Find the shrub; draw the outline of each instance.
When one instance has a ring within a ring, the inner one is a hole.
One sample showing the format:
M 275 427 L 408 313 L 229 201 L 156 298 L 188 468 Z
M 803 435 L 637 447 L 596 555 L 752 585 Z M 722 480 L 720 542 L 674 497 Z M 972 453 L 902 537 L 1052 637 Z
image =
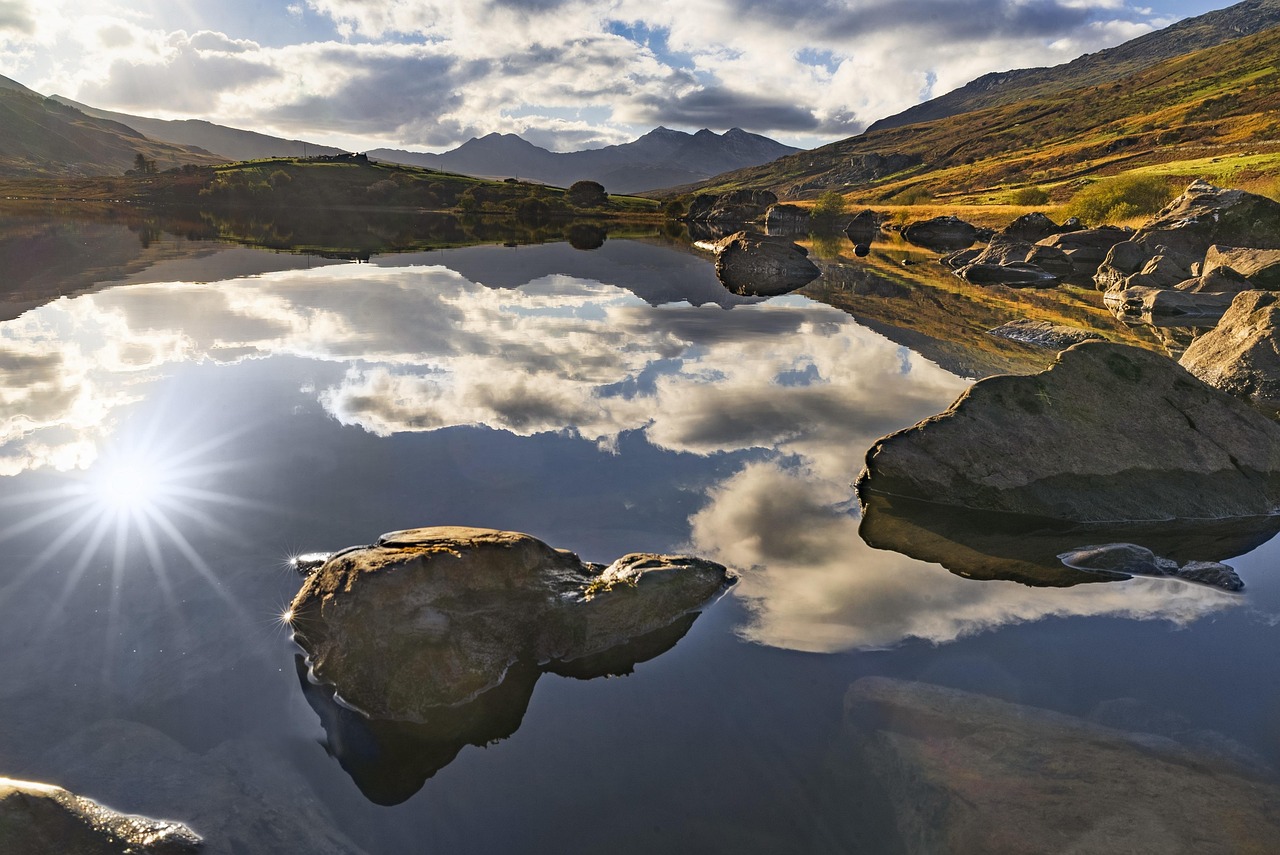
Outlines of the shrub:
M 1024 206 L 1037 206 L 1047 204 L 1050 199 L 1050 194 L 1042 188 L 1033 186 L 1018 189 L 1012 192 L 1009 197 L 1010 204 Z
M 664 215 L 669 219 L 678 219 L 684 215 L 686 211 L 684 203 L 678 199 L 671 199 L 664 208 Z
M 846 199 L 836 191 L 826 191 L 819 196 L 810 210 L 811 219 L 828 221 L 836 219 L 846 212 Z
M 904 190 L 884 200 L 890 204 L 911 206 L 915 205 L 926 204 L 933 201 L 933 196 L 928 190 L 922 187 L 913 187 Z
M 1069 217 L 1074 216 L 1089 224 L 1115 223 L 1141 216 L 1148 216 L 1159 211 L 1174 197 L 1175 191 L 1165 179 L 1149 175 L 1122 175 L 1100 180 L 1085 187 L 1076 193 L 1063 209 L 1063 215 Z
M 607 202 L 607 194 L 604 187 L 598 182 L 586 180 L 582 180 L 572 183 L 566 193 L 569 202 L 576 206 L 587 207 L 602 205 Z

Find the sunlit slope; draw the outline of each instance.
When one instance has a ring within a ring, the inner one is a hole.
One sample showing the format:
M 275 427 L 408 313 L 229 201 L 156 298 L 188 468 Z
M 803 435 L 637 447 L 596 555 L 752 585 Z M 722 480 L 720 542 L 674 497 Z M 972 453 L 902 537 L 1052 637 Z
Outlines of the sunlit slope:
M 1071 182 L 1082 177 L 1161 165 L 1161 171 L 1229 180 L 1234 176 L 1221 174 L 1237 167 L 1255 174 L 1273 172 L 1280 161 L 1280 77 L 1280 27 L 1167 61 L 1110 84 L 1098 85 L 914 125 L 865 134 L 762 166 L 721 175 L 699 187 L 711 191 L 766 186 L 782 196 L 807 197 L 829 189 L 852 194 L 869 201 L 887 201 L 905 191 L 936 196 L 961 196 L 977 202 L 1012 188 L 1035 184 L 1062 198 L 1071 193 Z M 874 176 L 867 166 L 885 163 L 894 155 L 906 155 L 896 173 Z

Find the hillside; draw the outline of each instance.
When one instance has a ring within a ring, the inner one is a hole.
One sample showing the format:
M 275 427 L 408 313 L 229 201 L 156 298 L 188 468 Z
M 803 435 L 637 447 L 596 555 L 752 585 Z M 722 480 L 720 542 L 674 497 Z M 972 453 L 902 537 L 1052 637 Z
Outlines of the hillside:
M 1280 55 L 1280 27 L 1163 62 L 1113 83 L 1092 86 L 928 122 L 868 133 L 759 167 L 721 175 L 699 187 L 713 192 L 744 187 L 770 188 L 783 197 L 807 197 L 831 189 L 869 201 L 906 201 L 943 196 L 964 201 L 998 201 L 1012 188 L 1037 186 L 1059 199 L 1071 194 L 1080 179 L 1122 171 L 1140 170 L 1233 182 L 1261 174 L 1275 174 L 1280 163 L 1280 78 L 1274 58 Z
M 52 100 L 79 110 L 89 116 L 123 124 L 138 131 L 153 140 L 198 147 L 229 160 L 254 160 L 272 157 L 332 155 L 341 153 L 340 149 L 298 140 L 292 140 L 216 124 L 202 120 L 163 120 L 97 109 L 54 94 Z
M 131 127 L 112 121 L 96 118 L 33 92 L 5 78 L 0 88 L 0 176 L 31 176 L 62 177 L 104 175 L 119 175 L 133 167 L 136 156 L 141 154 L 162 170 L 186 164 L 212 164 L 226 160 L 201 149 L 150 140 Z
M 1269 29 L 1280 24 L 1280 0 L 1247 0 L 1227 8 L 1184 20 L 1164 29 L 1141 36 L 1116 47 L 1085 55 L 1060 66 L 1010 70 L 984 75 L 960 88 L 873 123 L 867 130 L 871 132 L 939 119 L 989 107 L 1007 105 L 1032 98 L 1049 96 L 1087 86 L 1113 82 L 1164 61 Z
M 535 145 L 514 134 L 492 134 L 472 139 L 452 151 L 434 154 L 385 149 L 369 151 L 372 158 L 485 177 L 514 177 L 562 186 L 584 179 L 600 182 L 610 193 L 631 193 L 696 182 L 729 170 L 763 164 L 799 150 L 737 128 L 718 134 L 706 129 L 691 134 L 660 127 L 629 143 L 573 152 L 552 152 Z

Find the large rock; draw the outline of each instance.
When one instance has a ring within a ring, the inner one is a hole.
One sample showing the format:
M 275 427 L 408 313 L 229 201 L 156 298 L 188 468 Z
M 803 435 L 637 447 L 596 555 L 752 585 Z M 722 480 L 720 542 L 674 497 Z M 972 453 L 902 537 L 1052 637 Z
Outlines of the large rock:
M 754 221 L 765 215 L 768 209 L 778 201 L 775 194 L 767 190 L 742 190 L 716 195 L 703 194 L 698 196 L 692 201 L 685 218 L 692 222 L 715 223 L 744 223 Z
M 1062 352 L 1048 371 L 1032 376 L 996 376 L 977 382 L 945 412 L 880 440 L 870 449 L 858 483 L 859 494 L 874 492 L 978 509 L 1081 521 L 1213 518 L 1270 514 L 1280 505 L 1280 426 L 1237 399 L 1201 382 L 1168 358 L 1137 348 L 1105 342 L 1085 342 Z
M 1210 327 L 1216 324 L 1230 306 L 1236 295 L 1229 293 L 1203 292 L 1180 289 L 1169 289 L 1146 287 L 1134 287 L 1109 291 L 1104 294 L 1104 304 L 1118 319 L 1136 323 L 1159 323 L 1160 319 L 1176 320 L 1177 324 Z
M 716 275 L 729 291 L 744 296 L 773 296 L 793 291 L 816 279 L 822 272 L 809 259 L 805 249 L 788 240 L 752 232 L 741 231 L 714 243 Z
M 1250 400 L 1271 411 L 1280 410 L 1280 293 L 1265 291 L 1248 291 L 1238 294 L 1216 327 L 1195 339 L 1181 357 L 1180 364 L 1204 382 L 1238 397 Z
M 0 851 L 7 855 L 98 855 L 175 855 L 200 851 L 202 844 L 201 838 L 182 824 L 120 813 L 57 786 L 0 778 Z
M 978 232 L 974 226 L 954 216 L 942 216 L 927 220 L 912 222 L 902 229 L 903 238 L 914 244 L 938 251 L 947 252 L 966 248 L 976 241 Z
M 1215 244 L 1207 250 L 1200 278 L 1210 280 L 1221 275 L 1228 281 L 1241 280 L 1247 284 L 1239 290 L 1257 290 L 1280 291 L 1280 249 L 1258 249 L 1247 247 L 1221 246 Z
M 1037 242 L 1045 238 L 1070 230 L 1070 228 L 1059 225 L 1042 212 L 1032 212 L 1018 217 L 997 234 L 1032 243 Z
M 853 762 L 876 782 L 865 803 L 848 805 L 852 811 L 879 811 L 889 816 L 898 840 L 878 850 L 917 853 L 985 853 L 992 855 L 1155 853 L 1218 855 L 1271 852 L 1280 838 L 1280 789 L 1251 765 L 1239 762 L 1229 751 L 1206 750 L 1194 741 L 1182 742 L 1167 734 L 1117 729 L 1072 716 L 940 686 L 868 676 L 853 683 L 845 698 L 845 736 Z
M 974 284 L 985 285 L 1002 285 L 1010 287 L 1051 287 L 1059 283 L 1060 278 L 1034 264 L 1019 262 L 1001 264 L 976 261 L 955 271 L 957 275 Z
M 809 232 L 811 219 L 809 209 L 794 204 L 775 204 L 767 209 L 765 216 L 765 228 L 771 234 L 803 234 Z
M 876 240 L 880 233 L 882 223 L 880 215 L 871 209 L 865 209 L 853 217 L 844 229 L 844 233 L 856 247 L 868 246 Z
M 1093 276 L 1111 248 L 1116 244 L 1129 239 L 1133 234 L 1132 230 L 1109 226 L 1104 226 L 1099 228 L 1078 230 L 1056 234 L 1037 241 L 1039 245 L 1061 250 L 1072 262 L 1077 272 Z
M 386 534 L 375 545 L 338 552 L 309 577 L 291 604 L 290 617 L 296 640 L 308 654 L 314 676 L 335 686 L 342 700 L 372 718 L 428 724 L 439 707 L 465 703 L 498 686 L 517 662 L 544 669 L 600 655 L 631 640 L 664 629 L 705 604 L 733 580 L 725 567 L 695 558 L 638 554 L 625 556 L 607 567 L 583 563 L 573 553 L 553 548 L 526 534 L 456 527 L 432 527 Z

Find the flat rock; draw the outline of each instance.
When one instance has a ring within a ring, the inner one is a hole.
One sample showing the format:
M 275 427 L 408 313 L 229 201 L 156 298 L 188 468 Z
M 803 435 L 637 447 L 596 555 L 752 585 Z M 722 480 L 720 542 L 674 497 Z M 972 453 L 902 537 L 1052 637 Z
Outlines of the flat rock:
M 879 782 L 875 805 L 849 805 L 852 810 L 882 809 L 890 815 L 898 838 L 892 850 L 908 853 L 956 853 L 1113 855 L 1117 853 L 1189 853 L 1219 855 L 1271 851 L 1280 836 L 1280 788 L 1230 756 L 1192 747 L 1164 735 L 1115 729 L 1072 716 L 940 686 L 868 676 L 852 684 L 845 698 L 845 732 L 854 761 Z
M 716 255 L 715 267 L 717 276 L 727 289 L 741 296 L 774 296 L 791 292 L 809 283 L 822 274 L 819 268 L 808 259 L 806 250 L 786 238 L 774 237 L 747 231 L 739 231 L 713 244 Z
M 54 785 L 0 778 L 0 850 L 7 855 L 94 855 L 178 855 L 200 851 L 203 842 L 199 836 L 182 824 L 120 813 Z
M 1196 338 L 1182 355 L 1179 363 L 1197 377 L 1208 384 L 1238 397 L 1250 400 L 1269 410 L 1280 409 L 1280 293 L 1268 291 L 1245 291 L 1236 296 L 1216 327 Z
M 433 527 L 386 534 L 375 545 L 338 552 L 306 580 L 290 607 L 295 639 L 307 653 L 314 676 L 336 687 L 342 701 L 372 718 L 423 724 L 430 721 L 438 707 L 465 703 L 500 685 L 514 664 L 523 663 L 548 669 L 603 654 L 638 637 L 664 629 L 705 604 L 734 579 L 722 565 L 690 557 L 641 554 L 625 556 L 607 567 L 581 562 L 577 556 L 520 533 L 458 527 Z
M 869 451 L 857 485 L 859 495 L 872 492 L 970 508 L 1077 521 L 1124 521 L 1269 515 L 1280 505 L 1280 426 L 1239 400 L 1203 383 L 1168 358 L 1138 348 L 1106 342 L 1084 342 L 1061 352 L 1049 370 L 1032 376 L 996 376 L 977 382 L 945 412 L 879 440 Z

